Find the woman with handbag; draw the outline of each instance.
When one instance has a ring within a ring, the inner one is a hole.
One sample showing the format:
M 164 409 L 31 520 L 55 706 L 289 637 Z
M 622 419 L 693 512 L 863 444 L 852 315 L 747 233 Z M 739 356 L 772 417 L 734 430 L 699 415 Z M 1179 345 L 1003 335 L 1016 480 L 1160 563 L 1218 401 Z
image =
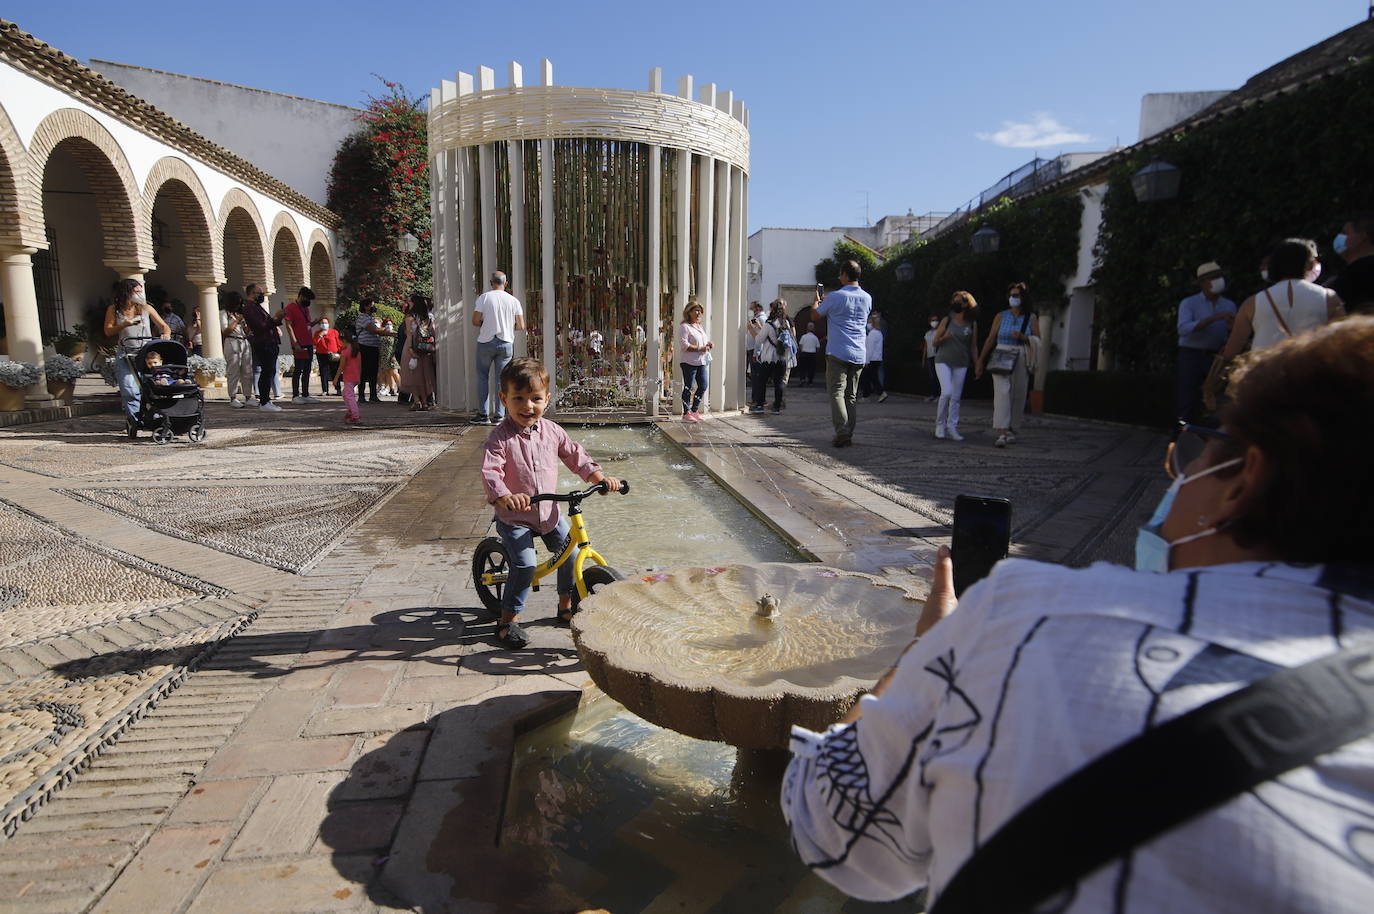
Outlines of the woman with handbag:
M 1015 282 L 1007 289 L 1009 309 L 996 314 L 975 367 L 975 376 L 981 378 L 985 369 L 992 372 L 994 393 L 993 428 L 998 436 L 994 443 L 999 448 L 1017 442 L 1016 430 L 1020 427 L 1039 342 L 1038 317 L 1030 311 L 1026 303 L 1028 288 L 1023 282 Z
M 401 380 L 400 386 L 410 394 L 410 411 L 428 411 L 436 391 L 435 335 L 429 300 L 423 295 L 417 292 L 411 294 L 409 310 L 405 318 L 405 338 L 400 365 Z

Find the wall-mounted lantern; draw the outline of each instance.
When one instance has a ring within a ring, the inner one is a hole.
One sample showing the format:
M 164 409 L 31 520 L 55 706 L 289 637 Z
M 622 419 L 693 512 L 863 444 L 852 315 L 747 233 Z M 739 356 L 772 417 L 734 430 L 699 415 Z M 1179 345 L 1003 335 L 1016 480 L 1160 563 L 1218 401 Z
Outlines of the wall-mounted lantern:
M 910 282 L 914 280 L 916 272 L 914 266 L 908 260 L 898 265 L 895 270 L 895 277 L 898 282 Z
M 1138 203 L 1155 202 L 1174 199 L 1178 194 L 1181 181 L 1181 169 L 1159 159 L 1155 159 L 1133 175 L 1131 182 L 1133 191 Z
M 417 253 L 419 246 L 419 239 L 410 232 L 407 232 L 398 237 L 396 244 L 397 250 L 401 253 L 410 254 Z
M 986 225 L 973 233 L 971 240 L 971 246 L 974 253 L 983 254 L 996 253 L 1000 248 L 1000 234 L 995 228 Z

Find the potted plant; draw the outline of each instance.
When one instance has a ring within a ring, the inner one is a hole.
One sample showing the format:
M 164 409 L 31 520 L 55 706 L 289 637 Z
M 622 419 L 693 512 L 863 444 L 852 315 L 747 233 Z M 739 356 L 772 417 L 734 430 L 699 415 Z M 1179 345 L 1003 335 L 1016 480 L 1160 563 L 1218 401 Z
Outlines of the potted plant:
M 84 356 L 87 346 L 87 333 L 85 325 L 77 322 L 70 330 L 62 330 L 49 340 L 55 351 L 59 354 L 73 360 L 79 360 Z
M 194 373 L 198 385 L 204 388 L 213 386 L 217 379 L 225 378 L 227 371 L 226 359 L 216 357 L 207 357 L 191 355 L 187 361 L 188 368 Z
M 13 361 L 2 361 L 0 365 L 0 411 L 18 411 L 24 409 L 24 397 L 27 389 L 38 382 L 41 376 L 38 366 L 32 363 Z
M 44 371 L 47 377 L 47 387 L 50 395 L 61 400 L 65 405 L 70 406 L 74 400 L 75 381 L 85 373 L 81 365 L 73 359 L 60 354 L 45 359 Z

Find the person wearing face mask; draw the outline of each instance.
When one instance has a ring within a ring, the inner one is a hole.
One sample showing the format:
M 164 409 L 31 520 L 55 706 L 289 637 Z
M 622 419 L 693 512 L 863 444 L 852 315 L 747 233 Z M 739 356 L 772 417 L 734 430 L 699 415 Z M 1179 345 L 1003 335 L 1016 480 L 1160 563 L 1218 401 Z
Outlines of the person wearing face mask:
M 261 411 L 280 412 L 281 408 L 272 402 L 273 380 L 279 375 L 278 364 L 281 337 L 279 328 L 284 320 L 283 315 L 272 316 L 264 307 L 266 296 L 257 283 L 246 286 L 243 316 L 249 328 L 249 335 L 254 365 L 258 372 L 258 389 L 259 407 Z
M 1237 312 L 1236 303 L 1222 295 L 1227 284 L 1221 268 L 1216 262 L 1207 262 L 1197 267 L 1196 276 L 1200 292 L 1180 301 L 1177 322 L 1178 346 L 1176 370 L 1176 417 L 1182 421 L 1194 421 L 1197 417 L 1197 408 L 1201 387 L 1217 354 L 1225 344 Z
M 1310 732 L 1330 726 L 1333 705 L 1349 720 L 1348 682 L 1328 676 L 1332 689 L 1308 694 L 1309 715 L 1229 716 L 1230 729 L 1273 738 L 1246 743 L 1202 724 L 1110 785 L 1122 798 L 1093 809 L 1055 801 L 1077 772 L 1174 725 L 1181 716 L 1269 677 L 1346 650 L 1374 650 L 1374 474 L 1351 471 L 1367 463 L 1372 438 L 1367 424 L 1350 419 L 1374 413 L 1374 317 L 1360 316 L 1313 330 L 1250 356 L 1235 374 L 1220 429 L 1185 427 L 1168 452 L 1165 468 L 1175 481 L 1141 537 L 1137 571 L 1105 563 L 1079 568 L 1006 558 L 955 600 L 948 550 L 941 548 L 913 644 L 849 714 L 821 734 L 794 727 L 781 804 L 797 853 L 819 876 L 862 901 L 893 901 L 926 887 L 925 910 L 940 912 L 958 872 L 977 873 L 1029 806 L 1058 817 L 1079 843 L 1071 850 L 1054 837 L 1012 843 L 1018 865 L 1054 876 L 1050 905 L 1024 895 L 1011 903 L 957 906 L 958 910 L 1130 911 L 1364 914 L 1374 893 L 1366 838 L 1374 829 L 1374 740 L 1366 726 L 1326 749 L 1289 756 L 1277 771 L 1198 802 L 1191 797 L 1216 782 L 1219 764 L 1236 768 L 1244 747 L 1305 748 Z M 984 868 L 982 886 L 1015 892 L 1016 875 Z M 1366 684 L 1371 661 L 1354 662 Z
M 328 394 L 331 382 L 341 359 L 342 342 L 337 329 L 333 328 L 328 318 L 321 318 L 313 338 L 313 344 L 321 382 L 322 396 Z
M 968 291 L 956 291 L 952 297 L 948 316 L 935 327 L 932 341 L 935 351 L 933 362 L 940 386 L 940 393 L 936 416 L 935 437 L 963 441 L 958 431 L 962 393 L 968 369 L 976 360 L 977 346 L 977 326 L 971 315 L 977 305 L 975 298 Z
M 1333 249 L 1347 264 L 1338 276 L 1329 285 L 1341 298 L 1350 312 L 1355 313 L 1374 311 L 1374 209 L 1355 214 L 1344 225 L 1333 241 Z
M 1337 319 L 1345 314 L 1343 301 L 1335 292 L 1315 284 L 1323 271 L 1315 242 L 1309 239 L 1291 238 L 1277 244 L 1267 257 L 1268 282 L 1272 285 L 1242 303 L 1220 358 L 1226 363 L 1242 352 L 1248 343 L 1252 351 L 1261 351 L 1310 329 Z
M 113 369 L 122 404 L 128 421 L 135 421 L 141 404 L 141 391 L 131 359 L 152 337 L 151 327 L 155 326 L 162 339 L 169 339 L 172 331 L 147 300 L 141 283 L 131 278 L 116 282 L 112 294 L 112 303 L 107 308 L 103 327 L 105 336 L 118 339 L 118 347 Z
M 923 338 L 922 355 L 922 363 L 926 372 L 930 393 L 925 399 L 926 402 L 934 402 L 939 398 L 940 387 L 935 365 L 935 338 L 937 329 L 940 324 L 940 318 L 932 315 L 928 322 L 928 329 Z
M 986 365 L 993 374 L 994 405 L 992 424 L 997 436 L 993 445 L 1000 448 L 1018 441 L 1016 431 L 1020 427 L 1040 336 L 1038 332 L 1038 317 L 1030 311 L 1025 300 L 1029 289 L 1024 283 L 1014 282 L 1008 289 L 1008 308 L 995 316 L 979 357 L 975 364 L 975 377 L 982 377 Z M 1000 350 L 999 357 L 1006 356 L 1011 363 L 1000 370 L 996 363 L 989 363 L 989 353 L 995 348 Z

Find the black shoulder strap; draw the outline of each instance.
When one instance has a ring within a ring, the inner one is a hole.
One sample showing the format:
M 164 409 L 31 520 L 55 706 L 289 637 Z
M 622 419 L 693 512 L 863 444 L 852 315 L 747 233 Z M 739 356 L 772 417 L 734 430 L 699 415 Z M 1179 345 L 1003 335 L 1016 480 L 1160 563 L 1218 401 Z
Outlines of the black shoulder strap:
M 1022 809 L 966 861 L 939 896 L 930 914 L 1025 911 L 1132 849 L 1262 783 L 1374 731 L 1374 647 L 1346 649 L 1292 669 L 1282 670 L 1167 722 L 1096 759 Z

